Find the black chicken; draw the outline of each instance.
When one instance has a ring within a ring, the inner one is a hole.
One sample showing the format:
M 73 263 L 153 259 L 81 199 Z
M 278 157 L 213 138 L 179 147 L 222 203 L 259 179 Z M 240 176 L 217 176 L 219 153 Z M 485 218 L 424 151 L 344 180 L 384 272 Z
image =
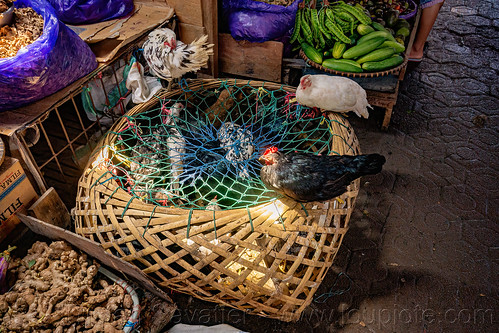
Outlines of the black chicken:
M 270 147 L 259 159 L 263 166 L 260 172 L 261 179 L 268 188 L 295 200 L 303 202 L 328 200 L 343 194 L 350 183 L 361 176 L 379 173 L 386 160 L 384 156 L 377 154 L 351 156 L 347 155 L 317 155 L 301 153 L 294 153 L 284 154 L 278 151 L 276 147 Z

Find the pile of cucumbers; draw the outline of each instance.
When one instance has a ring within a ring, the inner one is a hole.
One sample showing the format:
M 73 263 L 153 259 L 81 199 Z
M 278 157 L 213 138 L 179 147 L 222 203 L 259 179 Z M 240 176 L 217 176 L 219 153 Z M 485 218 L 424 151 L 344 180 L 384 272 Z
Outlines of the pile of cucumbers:
M 320 10 L 305 7 L 298 10 L 294 29 L 290 42 L 298 45 L 310 60 L 326 68 L 338 71 L 359 73 L 364 72 L 376 72 L 393 68 L 402 64 L 404 59 L 402 54 L 405 50 L 404 42 L 396 40 L 392 33 L 379 23 L 373 22 L 363 7 L 358 4 L 352 6 L 340 1 L 328 6 L 324 6 Z

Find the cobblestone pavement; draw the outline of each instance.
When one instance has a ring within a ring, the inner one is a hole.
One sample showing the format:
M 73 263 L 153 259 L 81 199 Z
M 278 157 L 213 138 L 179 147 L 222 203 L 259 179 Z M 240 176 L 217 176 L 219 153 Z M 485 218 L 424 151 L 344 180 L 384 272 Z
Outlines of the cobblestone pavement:
M 235 312 L 210 320 L 211 324 L 225 322 L 252 332 L 440 332 L 497 332 L 499 321 L 499 236 L 499 186 L 498 182 L 499 160 L 499 83 L 497 73 L 499 69 L 499 1 L 469 1 L 447 0 L 444 5 L 429 39 L 429 47 L 423 62 L 404 79 L 388 133 L 380 132 L 375 115 L 368 120 L 352 119 L 364 153 L 379 152 L 388 157 L 383 173 L 375 176 L 364 177 L 351 224 L 335 263 L 317 293 L 327 292 L 337 283 L 333 290 L 349 289 L 342 294 L 331 298 L 324 304 L 312 303 L 298 323 L 286 323 Z M 209 307 L 206 303 L 189 298 L 190 307 Z M 188 319 L 188 314 L 181 314 L 182 322 L 200 323 L 199 318 Z M 338 272 L 345 272 L 352 282 L 344 275 L 338 276 Z

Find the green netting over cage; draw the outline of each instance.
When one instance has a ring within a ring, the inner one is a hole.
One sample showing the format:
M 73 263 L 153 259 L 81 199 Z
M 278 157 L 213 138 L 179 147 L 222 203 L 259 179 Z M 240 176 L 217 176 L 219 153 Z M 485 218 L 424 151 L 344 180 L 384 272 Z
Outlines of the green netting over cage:
M 133 115 L 126 115 L 126 125 L 115 132 L 118 138 L 112 147 L 114 172 L 108 174 L 108 178 L 99 181 L 117 180 L 130 194 L 150 203 L 200 209 L 232 209 L 275 200 L 276 193 L 267 190 L 259 176 L 261 165 L 258 160 L 268 146 L 276 146 L 282 151 L 296 151 L 323 154 L 331 154 L 331 141 L 330 120 L 314 109 L 304 107 L 293 101 L 294 95 L 282 89 L 270 90 L 249 85 L 233 86 L 224 83 L 217 89 L 192 91 L 185 83 L 182 87 L 183 93 L 173 98 L 161 99 L 158 107 Z
M 318 154 L 360 154 L 360 148 L 354 131 L 341 114 L 320 112 L 298 105 L 294 99 L 295 88 L 267 82 L 228 79 L 224 80 L 197 80 L 172 91 L 161 91 L 155 99 L 135 107 L 113 125 L 91 158 L 78 183 L 76 206 L 72 211 L 76 233 L 99 243 L 109 253 L 137 266 L 159 286 L 169 288 L 251 313 L 287 321 L 299 319 L 303 310 L 309 305 L 333 261 L 348 227 L 360 184 L 359 178 L 352 182 L 341 196 L 327 201 L 300 203 L 268 191 L 260 179 L 258 158 L 269 146 L 276 146 L 282 151 L 302 151 Z

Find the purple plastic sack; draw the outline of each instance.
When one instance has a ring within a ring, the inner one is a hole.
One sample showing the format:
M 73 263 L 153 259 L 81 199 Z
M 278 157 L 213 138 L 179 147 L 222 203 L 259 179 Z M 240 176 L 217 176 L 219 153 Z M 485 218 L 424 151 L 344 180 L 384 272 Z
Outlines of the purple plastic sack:
M 121 17 L 130 14 L 134 7 L 133 0 L 47 0 L 54 8 L 59 19 L 65 23 L 70 24 L 86 24 L 100 22 Z
M 54 11 L 50 4 L 43 0 L 16 0 L 15 7 L 31 7 L 44 18 L 44 26 L 42 35 L 31 44 L 19 50 L 15 57 L 0 58 L 0 111 L 14 109 L 40 99 L 57 91 L 89 73 L 97 67 L 96 57 L 86 43 L 70 29 L 58 20 Z
M 226 19 L 232 37 L 236 40 L 246 40 L 252 42 L 263 42 L 284 36 L 290 28 L 294 26 L 296 14 L 300 0 L 295 0 L 291 5 L 287 6 L 273 5 L 262 2 L 250 0 L 223 0 L 224 15 Z

